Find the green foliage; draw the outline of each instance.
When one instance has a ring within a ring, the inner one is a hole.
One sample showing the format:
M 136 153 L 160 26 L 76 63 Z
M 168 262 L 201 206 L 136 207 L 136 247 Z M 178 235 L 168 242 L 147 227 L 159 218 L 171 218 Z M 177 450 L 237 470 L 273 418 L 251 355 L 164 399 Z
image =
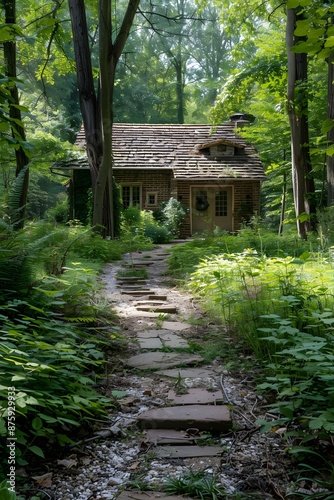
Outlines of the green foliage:
M 154 218 L 162 225 L 166 228 L 169 233 L 175 238 L 179 237 L 180 229 L 183 222 L 189 210 L 185 207 L 177 200 L 174 198 L 170 198 L 168 202 L 164 202 L 160 203 L 157 210 L 153 214 Z
M 66 196 L 59 196 L 59 198 L 55 206 L 46 211 L 45 215 L 45 219 L 51 222 L 57 223 L 60 224 L 64 224 L 68 221 L 69 217 L 69 207 L 68 200 Z
M 91 230 L 78 231 L 80 235 L 73 244 L 71 251 L 80 257 L 89 260 L 94 260 L 104 262 L 108 262 L 121 259 L 125 246 L 121 241 L 115 240 L 108 240 L 104 239 L 97 233 Z
M 17 497 L 14 491 L 9 491 L 8 487 L 8 483 L 6 479 L 1 482 L 0 483 L 0 496 L 2 500 L 16 500 Z
M 167 243 L 171 241 L 171 235 L 167 228 L 152 224 L 148 224 L 145 228 L 144 233 L 146 237 L 150 239 L 153 243 L 158 244 L 163 243 Z
M 23 168 L 21 170 L 17 176 L 16 176 L 14 181 L 8 194 L 7 217 L 11 224 L 17 225 L 21 223 L 20 217 L 22 207 L 20 206 L 21 198 L 22 193 L 24 188 L 25 177 L 29 171 L 29 164 Z
M 297 446 L 291 449 L 292 454 L 302 457 L 303 462 L 299 464 L 299 475 L 296 486 L 296 490 L 286 496 L 301 497 L 305 500 L 309 499 L 328 500 L 333 500 L 334 496 L 334 468 L 333 463 L 322 455 L 307 448 L 302 446 Z M 304 491 L 298 491 L 298 483 L 312 484 L 312 491 L 308 492 Z
M 139 226 L 141 222 L 141 213 L 140 209 L 136 206 L 129 206 L 128 208 L 124 210 L 122 215 L 123 217 L 123 223 L 126 229 L 134 228 L 139 227 Z
M 143 241 L 142 243 L 149 241 L 156 244 L 159 243 L 166 243 L 171 241 L 172 237 L 168 229 L 163 226 L 161 226 L 155 221 L 152 212 L 142 211 L 137 207 L 131 206 L 123 211 L 123 221 L 122 228 L 123 226 L 122 239 L 129 241 L 131 251 L 136 249 L 137 242 Z
M 189 280 L 189 286 L 201 299 L 205 310 L 222 322 L 222 330 L 228 332 L 228 338 L 246 346 L 255 356 L 262 369 L 262 373 L 258 373 L 258 389 L 267 395 L 269 402 L 268 407 L 272 416 L 270 421 L 258 421 L 264 431 L 278 427 L 286 428 L 285 435 L 292 446 L 303 445 L 306 449 L 328 443 L 329 449 L 334 432 L 334 379 L 333 330 L 334 320 L 333 307 L 334 303 L 333 288 L 333 259 L 331 252 L 319 253 L 311 252 L 313 242 L 309 242 L 309 251 L 303 246 L 304 252 L 297 257 L 290 238 L 280 239 L 273 235 L 271 243 L 268 233 L 262 233 L 260 226 L 256 231 L 244 230 L 240 236 L 234 237 L 234 243 L 227 237 L 209 239 L 174 247 L 170 263 L 179 276 L 185 267 L 188 275 L 192 264 L 194 268 Z M 237 253 L 232 252 L 245 237 L 249 243 L 253 239 L 254 245 L 248 249 Z M 254 246 L 262 250 L 256 253 Z M 270 257 L 265 252 L 275 254 Z M 283 256 L 289 252 L 293 256 Z
M 0 305 L 6 301 L 13 298 L 20 299 L 25 297 L 28 290 L 31 285 L 33 278 L 33 272 L 31 260 L 26 248 L 20 244 L 20 237 L 21 233 L 17 231 L 13 232 L 13 227 L 0 219 Z
M 95 391 L 95 376 L 91 373 L 100 371 L 103 355 L 97 341 L 92 341 L 84 336 L 74 327 L 53 316 L 50 310 L 43 310 L 22 302 L 12 302 L 2 308 L 1 321 L 2 319 L 0 358 L 1 383 L 0 390 L 0 421 L 7 427 L 9 400 L 8 395 L 10 388 L 15 387 L 16 460 L 19 465 L 25 465 L 33 453 L 42 457 L 55 445 L 59 446 L 72 441 L 67 431 L 84 426 L 94 419 L 98 414 L 102 418 L 106 413 L 105 406 L 110 402 Z M 6 440 L 0 443 L 2 460 L 7 460 Z M 58 304 L 55 296 L 50 302 L 50 306 Z M 15 321 L 9 318 L 15 312 Z M 4 475 L 6 468 L 4 468 L 0 474 Z
M 96 272 L 79 264 L 73 246 L 82 242 L 86 258 L 94 251 L 98 262 L 109 260 L 114 242 L 103 240 L 98 236 L 80 227 L 65 227 L 59 230 L 49 223 L 29 224 L 22 230 L 16 231 L 2 221 L 0 237 L 1 322 L 0 341 L 0 457 L 0 478 L 5 477 L 8 471 L 6 442 L 7 424 L 11 415 L 9 407 L 8 388 L 15 387 L 16 459 L 18 465 L 23 465 L 39 457 L 46 457 L 59 447 L 72 442 L 78 432 L 85 432 L 89 426 L 106 415 L 106 408 L 111 405 L 111 401 L 96 391 L 96 379 L 103 371 L 105 350 L 110 349 L 118 335 L 112 312 L 99 297 L 99 288 L 96 282 Z M 110 326 L 102 333 L 98 328 L 100 324 Z M 117 243 L 117 256 L 121 255 L 121 245 Z
M 287 255 L 299 256 L 309 249 L 309 244 L 301 240 L 294 234 L 287 233 L 282 236 L 278 236 L 267 230 L 260 227 L 253 228 L 249 226 L 239 231 L 237 236 L 224 234 L 217 237 L 213 235 L 206 237 L 205 239 L 199 238 L 185 244 L 172 249 L 172 255 L 169 260 L 170 272 L 178 276 L 187 276 L 201 260 L 204 255 L 208 257 L 225 253 L 230 254 L 237 253 L 241 253 L 246 249 L 251 249 L 255 251 L 258 256 L 266 256 L 271 257 L 278 256 L 283 257 Z
M 117 277 L 133 277 L 146 279 L 148 277 L 146 269 L 139 269 L 131 268 L 127 270 L 121 270 L 117 272 Z
M 227 494 L 223 490 L 217 477 L 203 472 L 195 472 L 191 471 L 182 475 L 178 478 L 167 478 L 164 488 L 168 495 L 188 495 L 195 498 L 217 500 L 221 498 L 226 498 Z

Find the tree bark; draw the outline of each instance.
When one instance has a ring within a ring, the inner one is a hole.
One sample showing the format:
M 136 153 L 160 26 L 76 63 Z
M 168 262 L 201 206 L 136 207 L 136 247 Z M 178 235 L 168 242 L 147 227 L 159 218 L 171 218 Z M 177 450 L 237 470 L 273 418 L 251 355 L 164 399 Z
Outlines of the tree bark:
M 328 59 L 328 84 L 327 107 L 327 118 L 334 120 L 334 59 L 334 55 L 331 55 Z M 334 206 L 334 155 L 330 156 L 327 156 L 327 206 Z M 334 145 L 334 127 L 328 132 L 327 137 L 329 144 Z
M 103 228 L 102 235 L 113 237 L 114 233 L 112 189 L 112 119 L 113 94 L 116 66 L 129 34 L 140 0 L 129 0 L 122 23 L 114 44 L 112 44 L 111 0 L 100 0 L 99 5 L 99 65 L 100 71 L 98 99 L 95 91 L 88 37 L 88 32 L 84 0 L 68 0 L 71 18 L 77 73 L 77 78 L 80 100 L 80 105 L 85 132 L 87 152 L 91 173 L 94 203 L 93 210 L 93 224 L 98 227 Z
M 21 113 L 19 107 L 19 96 L 16 84 L 14 83 L 10 90 L 11 99 L 9 103 L 9 115 L 14 124 L 11 126 L 13 138 L 20 142 L 26 140 L 25 130 L 23 125 Z M 29 169 L 26 169 L 24 176 L 23 187 L 20 194 L 19 201 L 19 209 L 14 215 L 13 221 L 15 229 L 23 228 L 24 224 L 25 210 L 28 196 L 29 178 Z M 6 67 L 6 75 L 12 79 L 17 79 L 16 56 L 16 41 L 9 41 L 4 43 L 4 55 Z M 16 7 L 15 0 L 4 0 L 3 4 L 5 11 L 5 23 L 9 25 L 16 24 Z M 15 150 L 16 162 L 16 177 L 29 163 L 29 158 L 20 144 Z
M 296 9 L 288 9 L 287 14 L 286 37 L 286 43 L 288 63 L 288 90 L 287 94 L 288 104 L 288 112 L 291 134 L 292 170 L 292 177 L 294 201 L 298 233 L 301 238 L 307 239 L 307 231 L 310 227 L 310 216 L 315 213 L 314 201 L 312 197 L 314 193 L 314 182 L 311 173 L 311 166 L 309 150 L 308 113 L 308 101 L 306 85 L 307 79 L 307 53 L 295 54 L 291 50 L 297 42 L 294 31 L 298 17 L 298 13 Z

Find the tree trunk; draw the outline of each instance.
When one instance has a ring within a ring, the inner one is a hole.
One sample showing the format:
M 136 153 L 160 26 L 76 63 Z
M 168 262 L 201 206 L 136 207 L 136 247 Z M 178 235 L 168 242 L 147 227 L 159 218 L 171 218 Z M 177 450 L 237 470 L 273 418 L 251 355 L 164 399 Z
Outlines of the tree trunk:
M 74 51 L 76 64 L 77 82 L 79 94 L 80 109 L 82 116 L 86 142 L 86 150 L 90 167 L 92 183 L 93 196 L 95 199 L 96 182 L 103 153 L 103 144 L 99 108 L 95 90 L 91 60 L 91 55 L 89 46 L 88 33 L 84 0 L 68 0 L 72 28 Z
M 176 83 L 177 105 L 177 121 L 180 125 L 184 123 L 184 75 L 182 61 L 182 52 L 181 50 L 182 46 L 181 37 L 179 36 L 178 42 L 177 53 L 174 64 L 176 72 Z
M 334 57 L 332 54 L 328 59 L 328 84 L 327 107 L 327 118 L 334 120 L 334 64 Z M 330 156 L 327 156 L 327 206 L 334 206 L 334 155 Z M 327 133 L 327 138 L 330 145 L 334 145 L 334 127 Z
M 309 149 L 308 116 L 308 100 L 306 87 L 307 77 L 307 53 L 295 54 L 291 50 L 296 43 L 296 38 L 294 35 L 295 24 L 298 19 L 298 13 L 296 9 L 287 9 L 286 43 L 288 62 L 288 90 L 287 94 L 288 102 L 288 112 L 291 134 L 292 168 L 292 175 L 293 191 L 298 233 L 301 238 L 306 239 L 307 235 L 307 231 L 310 227 L 310 216 L 315 213 L 314 201 L 311 196 L 314 194 L 314 183 L 311 173 L 311 167 Z
M 93 212 L 93 224 L 97 227 L 102 228 L 102 235 L 113 237 L 114 233 L 112 189 L 112 115 L 113 93 L 116 65 L 123 50 L 140 0 L 129 0 L 126 12 L 114 44 L 112 44 L 111 0 L 99 0 L 99 51 L 100 71 L 98 99 L 95 92 L 89 44 L 84 0 L 68 0 L 71 18 L 80 102 L 80 106 L 85 132 L 87 152 L 91 173 L 94 203 Z
M 11 99 L 9 103 L 9 117 L 13 120 L 12 133 L 13 138 L 19 141 L 26 141 L 26 136 L 22 121 L 21 112 L 19 108 L 19 99 L 18 90 L 15 82 L 10 91 Z M 16 229 L 22 228 L 24 225 L 25 210 L 28 196 L 29 178 L 29 169 L 26 169 L 24 176 L 23 187 L 21 191 L 18 204 L 19 208 L 18 212 L 14 214 L 14 218 L 13 222 Z M 4 42 L 4 55 L 6 67 L 6 75 L 14 80 L 17 76 L 16 63 L 16 41 Z M 7 25 L 16 24 L 16 9 L 15 0 L 4 0 L 3 4 L 5 11 L 5 21 Z M 15 148 L 16 164 L 16 176 L 29 164 L 29 159 L 21 144 L 19 147 Z

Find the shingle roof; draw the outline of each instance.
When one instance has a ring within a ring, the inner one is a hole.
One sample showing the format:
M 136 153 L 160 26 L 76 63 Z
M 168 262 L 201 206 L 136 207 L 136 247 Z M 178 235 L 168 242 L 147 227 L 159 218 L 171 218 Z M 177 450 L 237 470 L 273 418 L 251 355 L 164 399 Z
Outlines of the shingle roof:
M 222 125 L 214 127 L 207 125 L 126 124 L 114 123 L 113 128 L 113 143 L 114 169 L 118 170 L 123 169 L 165 169 L 172 170 L 176 179 L 251 179 L 264 180 L 265 176 L 260 160 L 254 148 L 241 137 L 235 134 L 235 122 L 228 122 Z M 236 148 L 237 154 L 224 154 L 224 156 L 215 157 L 205 154 L 204 150 L 211 146 L 217 146 L 219 143 Z M 84 146 L 85 139 L 83 129 L 77 136 L 76 145 Z

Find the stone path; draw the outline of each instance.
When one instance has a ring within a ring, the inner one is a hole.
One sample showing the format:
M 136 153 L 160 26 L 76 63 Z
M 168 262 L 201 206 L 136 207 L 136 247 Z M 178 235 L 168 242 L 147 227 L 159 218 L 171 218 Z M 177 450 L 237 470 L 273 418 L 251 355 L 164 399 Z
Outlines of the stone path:
M 230 410 L 225 404 L 225 398 L 222 390 L 212 390 L 211 378 L 218 374 L 199 368 L 203 360 L 201 356 L 189 353 L 189 344 L 183 335 L 191 329 L 191 325 L 182 320 L 182 313 L 172 292 L 161 295 L 152 284 L 152 269 L 154 268 L 154 279 L 160 279 L 155 264 L 159 263 L 159 270 L 166 254 L 159 249 L 148 254 L 146 258 L 132 258 L 131 263 L 126 264 L 126 270 L 147 268 L 148 279 L 130 277 L 116 278 L 118 290 L 122 298 L 121 303 L 116 304 L 119 316 L 124 318 L 135 317 L 137 321 L 133 324 L 135 328 L 134 337 L 139 351 L 125 361 L 126 366 L 136 370 L 152 370 L 161 377 L 167 377 L 175 386 L 175 378 L 187 377 L 195 387 L 184 390 L 170 389 L 165 400 L 159 408 L 147 409 L 139 414 L 137 420 L 138 426 L 143 429 L 145 439 L 157 459 L 173 458 L 178 459 L 221 456 L 222 446 L 198 444 L 202 431 L 223 433 L 230 431 L 232 424 Z M 146 498 L 164 498 L 163 493 L 135 492 L 129 490 L 120 492 L 119 500 Z M 147 321 L 147 317 L 156 318 L 157 322 Z M 165 320 L 165 314 L 169 315 L 169 321 Z
M 285 453 L 286 443 L 282 441 L 280 430 L 267 434 L 260 434 L 257 419 L 266 419 L 266 402 L 256 393 L 254 374 L 241 369 L 232 371 L 223 366 L 226 361 L 221 353 L 209 364 L 188 348 L 196 343 L 201 344 L 203 336 L 211 338 L 221 334 L 220 326 L 205 320 L 202 311 L 190 295 L 175 288 L 166 275 L 166 252 L 165 247 L 133 256 L 127 255 L 119 265 L 109 264 L 101 276 L 104 287 L 103 298 L 118 314 L 122 338 L 126 338 L 126 346 L 116 353 L 111 352 L 107 375 L 102 388 L 107 397 L 114 398 L 115 407 L 110 409 L 109 422 L 98 423 L 95 435 L 73 447 L 53 468 L 52 487 L 49 491 L 53 500 L 151 500 L 188 500 L 184 497 L 167 496 L 161 491 L 167 478 L 178 479 L 190 471 L 204 473 L 218 481 L 221 488 L 234 498 L 235 492 L 246 492 L 239 498 L 248 499 L 254 494 L 262 500 L 284 499 L 290 479 L 287 472 L 291 469 Z M 122 271 L 143 268 L 147 270 L 148 278 L 120 277 Z M 174 312 L 162 312 L 163 305 Z

